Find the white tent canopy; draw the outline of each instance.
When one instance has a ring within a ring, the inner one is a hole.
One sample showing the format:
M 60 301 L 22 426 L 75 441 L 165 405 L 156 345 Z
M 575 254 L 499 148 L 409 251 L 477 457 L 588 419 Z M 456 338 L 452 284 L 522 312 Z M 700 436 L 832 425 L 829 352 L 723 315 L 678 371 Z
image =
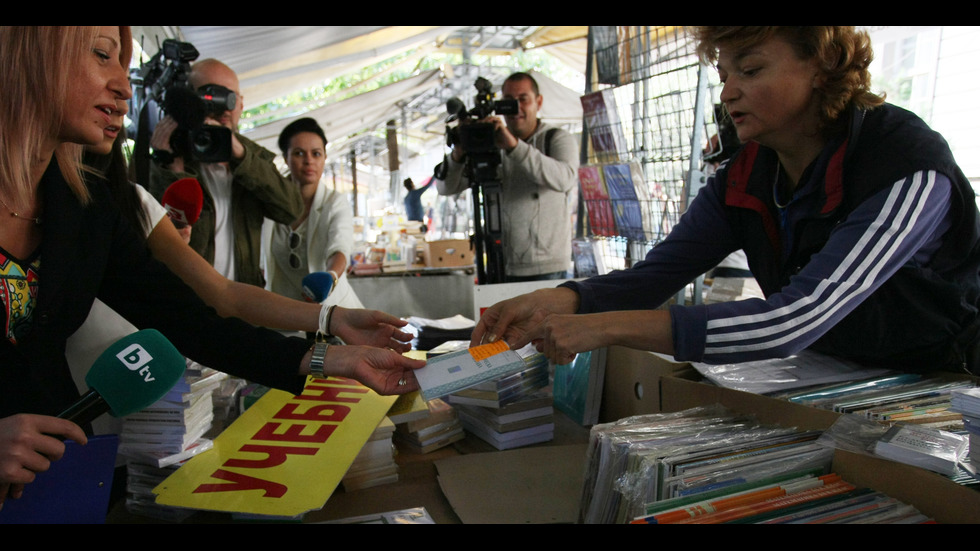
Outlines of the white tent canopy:
M 463 51 L 469 55 L 513 52 L 530 46 L 547 48 L 575 69 L 584 72 L 585 56 L 585 27 L 342 26 L 322 27 L 242 26 L 181 26 L 177 27 L 133 27 L 134 36 L 152 54 L 163 39 L 170 37 L 193 43 L 200 55 L 198 59 L 215 58 L 227 63 L 239 76 L 246 108 L 258 106 L 291 93 L 320 85 L 331 79 L 407 52 L 412 52 L 402 63 L 415 65 L 422 57 L 437 51 Z M 489 78 L 497 91 L 506 72 L 469 66 L 426 72 L 378 89 L 301 113 L 296 113 L 249 130 L 244 133 L 272 151 L 277 151 L 276 137 L 284 126 L 298 116 L 312 116 L 323 126 L 333 148 L 346 146 L 351 137 L 377 128 L 389 120 L 410 124 L 415 137 L 424 143 L 441 142 L 445 100 L 456 95 L 470 106 L 475 90 L 471 85 L 477 76 Z M 557 124 L 578 124 L 582 115 L 577 93 L 541 75 L 536 74 L 545 102 L 541 113 L 544 119 Z

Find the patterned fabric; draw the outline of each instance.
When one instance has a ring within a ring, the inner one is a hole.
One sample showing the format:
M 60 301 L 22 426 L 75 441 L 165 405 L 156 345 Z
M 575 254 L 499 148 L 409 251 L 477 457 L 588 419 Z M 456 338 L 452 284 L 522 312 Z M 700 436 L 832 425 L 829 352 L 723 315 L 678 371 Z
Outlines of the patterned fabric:
M 26 271 L 25 263 L 13 257 L 0 247 L 0 300 L 4 309 L 5 337 L 14 344 L 30 332 L 32 316 L 36 304 L 39 279 L 40 258 L 36 257 L 26 262 Z

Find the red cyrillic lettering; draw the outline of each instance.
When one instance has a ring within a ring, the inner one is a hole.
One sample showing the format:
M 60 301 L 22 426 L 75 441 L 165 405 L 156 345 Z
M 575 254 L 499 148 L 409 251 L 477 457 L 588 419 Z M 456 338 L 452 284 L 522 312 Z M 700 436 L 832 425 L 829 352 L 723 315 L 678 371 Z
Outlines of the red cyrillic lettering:
M 304 389 L 303 393 L 295 398 L 299 400 L 313 400 L 329 402 L 343 402 L 356 403 L 360 401 L 360 398 L 341 398 L 339 393 L 353 393 L 364 394 L 369 391 L 365 388 L 341 388 L 313 385 L 307 385 Z M 313 392 L 307 395 L 308 390 Z
M 226 480 L 232 483 L 218 484 L 203 484 L 197 487 L 192 493 L 200 493 L 234 491 L 257 490 L 264 490 L 264 497 L 280 498 L 286 493 L 287 487 L 281 484 L 256 478 L 246 475 L 229 471 L 223 469 L 219 469 L 210 476 L 222 480 Z
M 281 433 L 276 433 L 275 430 L 281 426 L 281 423 L 276 423 L 268 422 L 252 437 L 252 440 L 280 441 L 299 442 L 311 442 L 322 443 L 327 441 L 327 440 L 337 427 L 336 425 L 324 425 L 317 429 L 313 434 L 305 435 L 301 434 L 304 428 L 310 425 L 289 425 L 285 431 Z
M 230 459 L 224 462 L 223 466 L 232 467 L 253 468 L 254 469 L 274 467 L 285 462 L 288 454 L 307 455 L 313 455 L 317 453 L 317 448 L 261 445 L 246 444 L 241 447 L 239 451 L 247 452 L 262 453 L 267 454 L 268 458 L 262 459 Z
M 298 420 L 305 420 L 319 422 L 341 422 L 350 413 L 350 407 L 336 404 L 331 404 L 315 405 L 310 407 L 302 413 L 296 413 L 297 408 L 302 404 L 288 402 L 272 417 L 275 419 Z M 330 412 L 327 416 L 320 412 Z

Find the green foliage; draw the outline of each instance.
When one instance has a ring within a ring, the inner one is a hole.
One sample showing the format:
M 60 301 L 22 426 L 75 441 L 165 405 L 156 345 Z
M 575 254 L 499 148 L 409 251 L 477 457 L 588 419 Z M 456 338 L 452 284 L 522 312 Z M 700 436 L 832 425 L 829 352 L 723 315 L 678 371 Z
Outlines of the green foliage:
M 403 80 L 426 71 L 449 65 L 459 65 L 463 63 L 462 55 L 436 53 L 421 57 L 417 64 L 391 69 L 414 55 L 416 51 L 408 51 L 364 68 L 330 80 L 320 85 L 292 93 L 262 105 L 244 111 L 239 126 L 244 130 L 278 119 L 295 115 Z M 515 71 L 536 70 L 573 89 L 582 90 L 585 77 L 570 69 L 548 53 L 540 50 L 530 50 L 507 56 L 474 56 L 472 64 L 483 67 L 506 67 Z

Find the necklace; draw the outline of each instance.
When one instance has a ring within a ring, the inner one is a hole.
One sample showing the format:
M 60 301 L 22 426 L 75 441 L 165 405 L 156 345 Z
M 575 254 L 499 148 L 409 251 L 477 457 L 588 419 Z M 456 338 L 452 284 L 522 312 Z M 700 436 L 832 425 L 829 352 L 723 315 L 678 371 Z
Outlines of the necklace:
M 789 200 L 784 203 L 780 203 L 779 198 L 779 179 L 781 172 L 781 165 L 778 159 L 777 161 L 775 175 L 773 185 L 773 200 L 776 207 L 781 210 L 786 208 L 792 201 L 793 197 L 791 196 Z
M 40 216 L 36 217 L 30 217 L 22 215 L 10 208 L 2 198 L 0 198 L 0 203 L 10 212 L 12 217 L 31 221 L 38 225 L 42 224 L 42 219 Z

